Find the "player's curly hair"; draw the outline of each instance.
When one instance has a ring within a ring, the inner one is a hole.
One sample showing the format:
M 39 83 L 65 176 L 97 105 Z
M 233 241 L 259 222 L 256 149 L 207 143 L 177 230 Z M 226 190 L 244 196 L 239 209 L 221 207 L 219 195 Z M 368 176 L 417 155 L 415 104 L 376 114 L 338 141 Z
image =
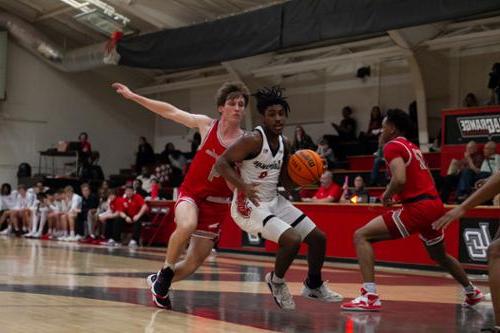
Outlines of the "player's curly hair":
M 389 109 L 386 114 L 387 120 L 386 120 L 394 125 L 398 131 L 400 131 L 403 135 L 407 135 L 411 133 L 413 126 L 409 114 L 404 111 L 400 109 Z
M 261 89 L 257 90 L 257 92 L 252 95 L 256 98 L 257 104 L 257 109 L 260 114 L 264 115 L 266 109 L 273 105 L 281 105 L 283 108 L 287 116 L 290 111 L 290 107 L 283 94 L 284 89 L 277 86 L 270 87 L 272 88 L 265 87 Z

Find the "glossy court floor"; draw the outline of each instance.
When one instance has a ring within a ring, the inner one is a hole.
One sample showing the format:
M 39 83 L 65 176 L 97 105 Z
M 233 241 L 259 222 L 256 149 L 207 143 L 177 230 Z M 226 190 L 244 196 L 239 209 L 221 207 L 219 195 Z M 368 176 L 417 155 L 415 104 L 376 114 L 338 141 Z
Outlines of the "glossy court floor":
M 303 261 L 297 261 L 286 277 L 298 307 L 295 312 L 285 312 L 276 307 L 263 281 L 264 274 L 272 268 L 271 258 L 219 253 L 215 259 L 203 265 L 199 271 L 188 279 L 174 285 L 175 291 L 172 310 L 159 310 L 152 305 L 150 293 L 146 288 L 145 277 L 159 268 L 163 260 L 163 249 L 156 248 L 131 250 L 127 248 L 111 248 L 45 241 L 4 238 L 0 240 L 1 261 L 0 268 L 0 332 L 194 332 L 367 332 L 478 332 L 483 326 L 492 326 L 492 303 L 485 302 L 473 309 L 463 308 L 461 290 L 454 281 L 442 274 L 414 275 L 410 272 L 378 271 L 379 292 L 383 298 L 384 310 L 379 313 L 347 313 L 340 311 L 339 303 L 327 304 L 304 299 L 299 295 L 306 268 Z M 349 298 L 357 296 L 359 285 L 359 274 L 355 267 L 327 264 L 323 278 L 330 280 L 330 287 Z M 478 280 L 475 284 L 488 291 L 485 283 Z

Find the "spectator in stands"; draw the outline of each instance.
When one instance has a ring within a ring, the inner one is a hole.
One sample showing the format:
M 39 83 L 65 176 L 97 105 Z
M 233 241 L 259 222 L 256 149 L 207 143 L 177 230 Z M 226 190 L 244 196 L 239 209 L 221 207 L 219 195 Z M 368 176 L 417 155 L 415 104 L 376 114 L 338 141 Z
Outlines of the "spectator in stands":
M 361 139 L 368 140 L 373 139 L 378 140 L 378 136 L 380 135 L 382 127 L 382 123 L 383 117 L 382 112 L 379 106 L 373 106 L 370 114 L 370 118 L 367 131 L 365 132 L 361 131 L 359 137 L 361 141 Z
M 164 150 L 160 155 L 160 160 L 164 163 L 169 163 L 172 168 L 176 168 L 181 171 L 182 174 L 184 174 L 184 168 L 187 162 L 186 158 L 184 156 L 179 150 L 175 149 L 175 146 L 170 142 L 168 143 L 167 143 Z
M 298 125 L 297 125 L 295 129 L 294 142 L 293 140 L 292 148 L 292 152 L 295 152 L 302 149 L 307 149 L 316 150 L 316 146 L 311 138 L 305 131 L 302 126 Z
M 374 155 L 374 162 L 370 176 L 369 185 L 370 186 L 375 186 L 380 185 L 381 182 L 380 177 L 380 168 L 385 162 L 384 158 L 383 157 L 383 145 L 381 142 L 381 137 L 379 136 L 378 144 L 378 148 L 376 152 L 372 155 Z
M 476 96 L 472 93 L 468 93 L 465 97 L 463 104 L 464 107 L 475 107 L 479 106 L 479 103 Z
M 78 215 L 77 222 L 77 234 L 84 235 L 87 241 L 95 239 L 94 232 L 94 218 L 99 204 L 99 200 L 97 196 L 92 192 L 88 182 L 81 185 L 82 202 L 81 203 L 81 211 Z
M 201 136 L 199 132 L 195 132 L 191 141 L 191 150 L 189 158 L 192 159 L 196 153 L 201 143 Z
M 123 198 L 117 195 L 116 189 L 110 189 L 105 205 L 101 204 L 99 207 L 98 220 L 105 231 L 104 232 L 105 237 L 108 238 L 106 245 L 113 246 L 119 245 L 114 240 L 112 235 L 114 230 L 114 223 L 115 219 L 119 217 L 121 212 L 124 210 L 123 205 Z
M 489 77 L 488 88 L 490 89 L 491 93 L 491 97 L 490 104 L 500 104 L 500 63 L 495 63 L 492 68 L 492 70 L 489 74 L 490 79 Z
M 357 125 L 356 120 L 351 117 L 353 112 L 351 107 L 345 106 L 342 110 L 343 119 L 339 124 L 331 122 L 331 125 L 337 130 L 338 134 L 338 142 L 342 143 L 356 140 L 356 129 Z
M 33 204 L 30 208 L 31 212 L 31 231 L 23 236 L 29 238 L 40 238 L 46 223 L 49 210 L 47 199 L 45 192 L 36 187 L 34 191 L 35 199 Z
M 477 170 L 479 172 L 483 157 L 481 153 L 478 150 L 477 145 L 475 141 L 469 141 L 465 147 L 464 158 L 460 160 L 452 159 L 448 168 L 447 174 L 444 178 L 442 184 L 440 194 L 441 199 L 444 203 L 448 203 L 449 197 L 452 190 L 456 187 L 459 182 L 461 175 L 464 170 L 469 169 Z
M 64 188 L 63 213 L 61 216 L 61 224 L 64 235 L 57 240 L 66 241 L 78 241 L 83 238 L 81 234 L 75 233 L 76 220 L 78 215 L 81 211 L 82 205 L 82 197 L 75 193 L 72 186 L 69 185 Z
M 9 216 L 11 227 L 16 233 L 21 233 L 19 232 L 28 233 L 29 227 L 31 220 L 31 214 L 30 207 L 32 206 L 36 196 L 32 193 L 27 192 L 26 185 L 20 184 L 17 190 L 16 199 L 14 208 L 10 210 L 10 214 Z
M 132 186 L 133 184 L 134 193 L 138 194 L 139 195 L 143 198 L 145 198 L 149 196 L 149 192 L 148 194 L 143 188 L 142 185 L 143 185 L 141 180 L 137 178 L 133 181 Z M 153 177 L 152 182 L 156 181 L 155 177 L 154 179 Z
M 334 168 L 335 158 L 333 151 L 328 144 L 328 140 L 324 136 L 319 143 L 316 152 L 327 161 L 327 168 L 329 169 Z
M 0 194 L 0 230 L 8 219 L 10 214 L 10 210 L 15 207 L 16 199 L 16 194 L 18 193 L 12 191 L 12 186 L 8 183 L 3 183 L 1 187 Z M 0 235 L 7 235 L 11 233 L 12 228 L 10 224 L 4 229 L 0 233 Z
M 320 179 L 320 187 L 312 198 L 303 198 L 303 201 L 320 202 L 338 202 L 342 194 L 342 190 L 340 186 L 333 181 L 333 174 L 329 171 L 325 171 Z
M 148 167 L 144 166 L 141 171 L 141 174 L 135 178 L 142 182 L 142 187 L 145 192 L 149 195 L 151 191 L 151 187 L 152 181 L 155 177 L 150 172 Z
M 55 192 L 49 191 L 47 195 L 47 199 L 48 205 L 49 210 L 47 218 L 48 224 L 48 228 L 47 239 L 55 239 L 59 237 L 63 236 L 61 225 L 61 217 L 64 210 L 63 206 L 64 196 L 64 192 L 61 188 Z
M 85 132 L 81 132 L 78 137 L 80 144 L 78 152 L 78 166 L 77 175 L 81 175 L 85 171 L 83 170 L 88 170 L 89 167 L 91 162 L 91 156 L 92 152 L 91 145 L 88 139 L 88 134 Z
M 477 180 L 482 179 L 488 178 L 494 173 L 500 171 L 500 154 L 496 154 L 496 143 L 493 141 L 488 141 L 483 148 L 483 152 L 484 158 L 478 175 Z
M 151 145 L 144 136 L 141 136 L 139 140 L 139 144 L 137 153 L 136 154 L 136 164 L 135 166 L 137 174 L 141 171 L 143 166 L 149 166 L 155 162 L 155 155 L 153 149 Z
M 359 175 L 354 178 L 354 189 L 351 191 L 346 183 L 343 189 L 343 193 L 340 199 L 340 203 L 369 203 L 369 193 L 365 188 L 364 179 Z
M 462 163 L 458 162 L 458 168 L 460 171 L 458 175 L 457 193 L 457 201 L 460 203 L 466 199 L 469 196 L 473 189 L 474 184 L 477 179 L 477 177 L 481 171 L 481 167 L 484 157 L 482 153 L 478 151 L 477 146 L 475 142 L 469 142 L 467 146 L 466 151 L 464 155 L 464 165 L 459 165 Z M 452 174 L 453 172 L 449 169 L 449 173 Z M 454 167 L 450 165 L 451 169 Z
M 113 233 L 113 238 L 110 240 L 115 242 L 115 244 L 111 243 L 110 245 L 121 244 L 121 234 L 123 229 L 124 223 L 133 224 L 133 235 L 128 245 L 131 248 L 137 248 L 140 241 L 140 234 L 142 223 L 141 219 L 144 215 L 148 208 L 143 198 L 139 195 L 135 194 L 132 186 L 128 185 L 125 189 L 125 194 L 123 198 L 123 210 L 119 212 L 119 216 L 114 220 Z
M 340 124 L 332 123 L 331 124 L 337 131 L 338 135 L 328 135 L 329 146 L 332 148 L 337 161 L 344 161 L 346 157 L 346 150 L 343 144 L 350 142 L 356 141 L 356 126 L 357 128 L 356 120 L 351 117 L 353 111 L 350 106 L 345 106 L 342 110 L 343 119 Z

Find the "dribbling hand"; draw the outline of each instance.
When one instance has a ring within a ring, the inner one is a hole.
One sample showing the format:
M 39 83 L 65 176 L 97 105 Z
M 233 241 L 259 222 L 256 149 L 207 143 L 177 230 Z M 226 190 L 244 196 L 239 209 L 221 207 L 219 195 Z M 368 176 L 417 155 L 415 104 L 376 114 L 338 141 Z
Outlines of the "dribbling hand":
M 258 207 L 259 206 L 260 198 L 259 199 L 257 188 L 258 184 L 254 183 L 250 184 L 245 184 L 244 188 L 240 190 L 245 194 L 245 195 L 247 199 L 251 201 L 254 205 Z

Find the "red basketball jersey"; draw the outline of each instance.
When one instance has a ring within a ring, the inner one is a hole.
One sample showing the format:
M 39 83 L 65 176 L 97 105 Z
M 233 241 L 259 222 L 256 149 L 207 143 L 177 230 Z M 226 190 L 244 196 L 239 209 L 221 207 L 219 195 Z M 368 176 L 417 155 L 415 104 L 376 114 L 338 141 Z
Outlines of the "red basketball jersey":
M 398 195 L 398 199 L 403 201 L 424 194 L 434 196 L 438 196 L 436 188 L 431 174 L 423 157 L 423 154 L 417 146 L 403 137 L 398 137 L 385 144 L 383 151 L 386 162 L 388 166 L 393 159 L 400 157 L 404 160 L 406 167 L 406 182 L 402 191 Z
M 228 187 L 225 179 L 218 174 L 215 169 L 215 163 L 217 159 L 227 148 L 221 142 L 218 136 L 218 127 L 220 123 L 217 119 L 213 124 L 191 163 L 189 170 L 180 188 L 180 193 L 187 193 L 201 199 L 210 196 L 231 198 L 232 192 Z

